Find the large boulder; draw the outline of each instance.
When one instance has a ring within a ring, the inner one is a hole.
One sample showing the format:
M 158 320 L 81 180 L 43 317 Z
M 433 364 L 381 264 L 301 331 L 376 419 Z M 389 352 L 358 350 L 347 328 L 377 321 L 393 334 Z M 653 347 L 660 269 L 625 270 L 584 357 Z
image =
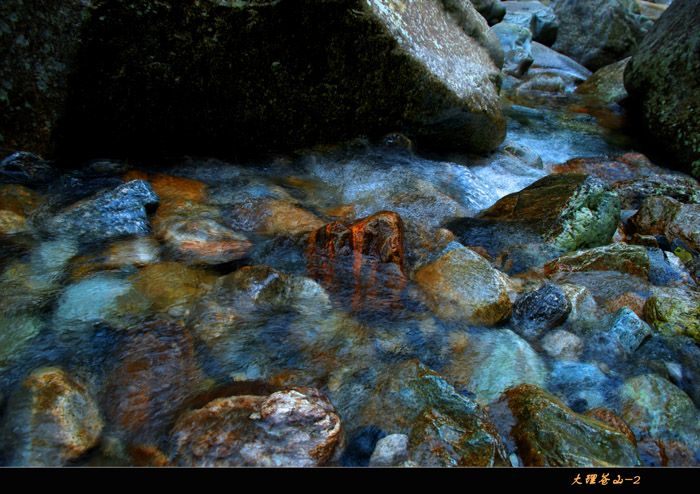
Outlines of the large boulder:
M 640 14 L 639 8 L 634 0 L 555 0 L 550 5 L 559 20 L 560 24 L 556 42 L 553 46 L 555 50 L 567 55 L 594 71 L 604 66 L 618 61 L 633 54 L 651 25 L 651 21 Z
M 376 134 L 401 129 L 425 143 L 482 152 L 493 150 L 506 137 L 505 121 L 499 106 L 501 47 L 485 20 L 468 1 L 393 2 L 386 0 L 329 0 L 224 2 L 218 1 L 152 2 L 133 0 L 122 2 L 100 2 L 83 32 L 84 44 L 64 126 L 63 151 L 74 152 L 78 143 L 83 152 L 183 151 L 230 154 L 234 151 L 288 149 L 343 140 L 361 134 Z
M 41 154 L 48 154 L 53 148 L 52 136 L 59 118 L 63 113 L 71 75 L 74 70 L 81 39 L 80 32 L 83 20 L 88 17 L 92 0 L 70 0 L 55 2 L 4 0 L 0 5 L 0 52 L 2 56 L 0 66 L 0 146 L 18 149 L 28 149 Z
M 698 52 L 700 37 L 696 21 L 700 15 L 700 2 L 695 0 L 673 3 L 656 22 L 625 69 L 624 83 L 629 95 L 629 107 L 638 113 L 642 126 L 654 139 L 659 146 L 658 159 L 700 177 L 700 116 L 696 110 L 700 104 L 699 80 L 700 76 L 700 59 Z

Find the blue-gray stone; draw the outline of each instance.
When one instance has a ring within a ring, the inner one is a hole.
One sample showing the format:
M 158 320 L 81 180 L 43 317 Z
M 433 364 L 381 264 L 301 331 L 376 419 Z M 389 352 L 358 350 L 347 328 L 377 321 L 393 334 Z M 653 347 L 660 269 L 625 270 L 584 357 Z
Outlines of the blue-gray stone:
M 99 193 L 91 198 L 77 203 L 67 208 L 49 220 L 45 226 L 49 233 L 68 236 L 75 236 L 92 240 L 113 238 L 128 235 L 146 235 L 150 233 L 150 226 L 147 219 L 146 207 L 158 204 L 159 200 L 149 184 L 140 180 L 135 180 L 123 184 L 110 191 Z
M 632 310 L 627 307 L 622 307 L 615 313 L 614 318 L 608 330 L 610 334 L 614 335 L 624 349 L 629 353 L 633 352 L 642 345 L 645 340 L 652 335 L 652 330 L 650 326 L 636 315 Z

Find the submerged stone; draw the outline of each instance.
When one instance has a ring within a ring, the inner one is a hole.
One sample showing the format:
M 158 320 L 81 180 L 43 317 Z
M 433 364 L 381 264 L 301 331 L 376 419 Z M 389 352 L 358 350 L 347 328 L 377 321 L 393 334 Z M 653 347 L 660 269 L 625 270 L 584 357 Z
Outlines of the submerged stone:
M 362 418 L 363 423 L 374 424 L 388 434 L 406 434 L 408 438 L 408 460 L 422 466 L 504 466 L 508 464 L 505 448 L 486 410 L 478 402 L 460 394 L 439 375 L 415 360 L 411 360 L 393 367 L 381 378 L 368 402 L 363 405 Z
M 268 235 L 295 235 L 309 232 L 323 226 L 324 222 L 312 213 L 289 202 L 268 197 L 266 198 L 251 198 L 241 203 L 234 204 L 227 212 L 229 225 L 238 230 L 261 233 Z
M 158 444 L 162 442 L 168 429 L 175 421 L 176 415 L 197 392 L 201 375 L 197 366 L 193 339 L 181 324 L 164 321 L 155 321 L 129 328 L 123 342 L 114 357 L 115 363 L 107 375 L 102 402 L 107 419 L 129 443 L 144 445 Z
M 53 330 L 62 338 L 68 341 L 80 342 L 84 338 L 90 336 L 97 324 L 107 324 L 119 329 L 123 329 L 145 314 L 150 306 L 150 301 L 139 297 L 129 281 L 113 275 L 100 273 L 82 280 L 65 288 L 59 298 L 53 316 Z
M 215 281 L 215 276 L 202 270 L 194 268 L 175 262 L 152 263 L 128 278 L 134 288 L 140 296 L 148 299 L 151 304 L 151 309 L 161 314 L 176 318 L 187 316 L 196 300 L 210 290 Z
M 43 328 L 43 322 L 37 317 L 20 314 L 16 314 L 6 316 L 0 315 L 0 372 L 4 371 L 7 367 L 18 360 L 24 350 L 28 348 L 32 341 L 40 332 Z
M 620 416 L 635 432 L 638 438 L 643 432 L 653 438 L 677 440 L 696 450 L 700 445 L 700 419 L 696 408 L 689 396 L 667 380 L 652 374 L 647 374 L 634 377 L 627 380 L 620 390 Z
M 506 402 L 516 422 L 509 432 L 517 445 L 519 456 L 526 466 L 606 467 L 617 466 L 633 467 L 642 465 L 635 444 L 623 433 L 604 422 L 574 412 L 556 398 L 535 386 L 525 384 L 506 391 L 501 399 Z
M 509 329 L 492 329 L 480 334 L 469 334 L 457 332 L 450 335 L 451 354 L 449 363 L 443 367 L 444 376 L 458 388 L 466 390 L 474 394 L 481 403 L 486 404 L 497 398 L 500 394 L 510 387 L 525 383 L 543 386 L 545 381 L 546 369 L 543 361 L 526 341 Z
M 177 260 L 189 265 L 212 265 L 223 264 L 240 259 L 246 256 L 252 245 L 246 236 L 223 225 L 214 219 L 203 217 L 194 217 L 188 218 L 174 217 L 158 224 L 156 235 L 163 240 L 167 249 Z
M 198 202 L 204 201 L 207 197 L 207 187 L 204 183 L 190 179 L 173 175 L 148 173 L 140 171 L 133 170 L 128 172 L 122 177 L 125 182 L 136 180 L 142 180 L 149 183 L 160 200 L 164 201 L 176 199 L 188 200 Z
M 495 326 L 510 319 L 512 308 L 508 295 L 505 275 L 492 267 L 487 260 L 469 249 L 455 243 L 456 247 L 447 251 L 435 261 L 421 268 L 415 275 L 415 281 L 425 295 L 426 303 L 435 314 L 446 320 L 461 321 L 471 325 Z
M 9 464 L 15 466 L 59 466 L 79 457 L 98 444 L 104 424 L 97 405 L 89 387 L 59 368 L 43 368 L 32 373 L 10 397 L 3 426 L 2 437 L 5 447 L 9 454 Z

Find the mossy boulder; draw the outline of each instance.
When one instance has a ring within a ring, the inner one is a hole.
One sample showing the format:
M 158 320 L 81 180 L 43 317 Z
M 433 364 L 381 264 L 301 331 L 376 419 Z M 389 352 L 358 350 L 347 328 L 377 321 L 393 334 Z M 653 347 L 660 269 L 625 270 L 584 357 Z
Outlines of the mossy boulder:
M 696 0 L 673 2 L 654 24 L 625 69 L 624 82 L 630 98 L 629 106 L 637 113 L 642 127 L 658 145 L 659 160 L 700 178 L 700 114 L 696 111 L 700 103 L 700 56 L 700 32 L 697 28 L 697 20 L 700 16 L 700 3 Z

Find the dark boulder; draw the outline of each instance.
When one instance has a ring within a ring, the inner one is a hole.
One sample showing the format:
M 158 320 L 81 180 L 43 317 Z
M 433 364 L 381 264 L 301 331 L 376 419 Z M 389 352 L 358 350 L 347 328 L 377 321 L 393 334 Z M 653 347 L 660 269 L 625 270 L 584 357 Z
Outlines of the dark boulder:
M 46 2 L 42 0 L 3 0 L 0 4 L 0 101 L 0 145 L 17 149 L 26 149 L 46 156 L 53 149 L 53 134 L 65 108 L 65 103 L 81 40 L 80 32 L 84 19 L 88 18 L 92 0 L 70 0 Z
M 441 0 L 405 2 L 341 0 L 219 2 L 215 1 L 156 2 L 133 0 L 121 2 L 100 2 L 83 32 L 84 43 L 61 137 L 62 151 L 92 153 L 177 152 L 227 154 L 292 149 L 399 130 L 425 144 L 487 152 L 498 146 L 506 134 L 505 122 L 499 106 L 501 47 L 488 25 L 470 3 Z

